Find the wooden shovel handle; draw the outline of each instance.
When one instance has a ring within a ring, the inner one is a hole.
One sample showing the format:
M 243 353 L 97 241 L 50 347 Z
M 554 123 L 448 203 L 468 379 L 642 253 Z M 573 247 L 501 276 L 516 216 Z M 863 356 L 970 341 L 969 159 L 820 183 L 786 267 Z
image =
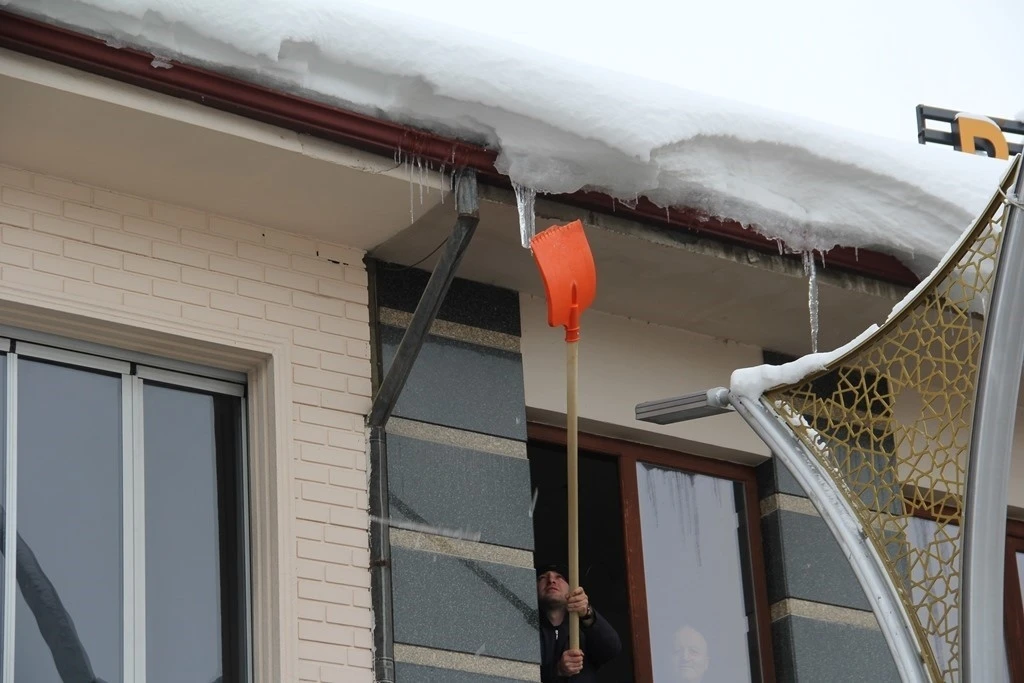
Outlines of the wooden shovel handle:
M 566 343 L 567 349 L 567 471 L 568 505 L 568 564 L 570 591 L 580 586 L 579 572 L 578 493 L 578 419 L 577 405 L 578 389 L 578 342 Z M 579 616 L 575 613 L 569 613 L 569 649 L 579 649 Z

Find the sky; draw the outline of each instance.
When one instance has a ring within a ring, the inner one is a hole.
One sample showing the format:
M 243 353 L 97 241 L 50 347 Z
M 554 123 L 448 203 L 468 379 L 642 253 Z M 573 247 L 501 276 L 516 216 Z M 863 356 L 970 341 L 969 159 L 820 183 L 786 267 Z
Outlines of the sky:
M 1024 87 L 1020 87 L 1020 47 L 1019 0 L 859 0 L 629 0 L 614 7 L 589 0 L 517 0 L 513 3 L 472 0 L 376 0 L 374 4 L 523 44 L 561 56 L 659 81 L 792 113 L 883 136 L 916 141 L 915 106 L 922 104 L 1003 118 L 1024 116 Z

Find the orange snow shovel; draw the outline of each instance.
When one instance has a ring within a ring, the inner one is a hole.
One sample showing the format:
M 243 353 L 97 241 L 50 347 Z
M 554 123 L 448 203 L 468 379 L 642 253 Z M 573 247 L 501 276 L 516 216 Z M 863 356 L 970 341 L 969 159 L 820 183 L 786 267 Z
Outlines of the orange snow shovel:
M 578 346 L 581 314 L 593 302 L 596 291 L 596 272 L 592 254 L 580 220 L 568 224 L 552 227 L 533 237 L 530 242 L 533 255 L 541 274 L 546 293 L 548 308 L 548 324 L 553 327 L 565 326 L 567 348 L 567 462 L 568 504 L 568 549 L 569 583 L 571 591 L 579 586 L 578 481 L 578 443 L 577 422 Z M 570 617 L 570 649 L 579 649 L 579 618 L 574 612 Z

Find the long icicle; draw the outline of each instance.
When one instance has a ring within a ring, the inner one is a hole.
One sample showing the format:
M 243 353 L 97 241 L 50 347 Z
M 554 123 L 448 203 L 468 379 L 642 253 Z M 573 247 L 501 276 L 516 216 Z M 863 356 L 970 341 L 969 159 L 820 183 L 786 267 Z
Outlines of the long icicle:
M 534 189 L 512 182 L 515 194 L 519 216 L 521 241 L 523 248 L 529 249 L 531 240 L 535 234 L 535 201 L 536 193 Z
M 804 272 L 808 279 L 808 305 L 810 322 L 811 342 L 812 353 L 817 353 L 818 349 L 819 317 L 819 307 L 816 266 L 814 258 L 814 251 L 802 253 Z

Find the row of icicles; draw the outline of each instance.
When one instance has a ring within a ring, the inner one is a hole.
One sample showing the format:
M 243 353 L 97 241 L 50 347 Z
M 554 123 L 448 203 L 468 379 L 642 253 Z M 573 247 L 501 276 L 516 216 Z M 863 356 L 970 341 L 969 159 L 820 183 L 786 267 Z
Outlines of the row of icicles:
M 442 164 L 436 168 L 432 162 L 416 157 L 405 156 L 400 149 L 395 156 L 396 164 L 404 165 L 408 174 L 410 193 L 410 222 L 415 222 L 416 202 L 416 187 L 418 187 L 420 207 L 424 204 L 425 199 L 435 188 L 428 180 L 430 175 L 436 171 L 439 175 L 438 183 L 441 204 L 445 202 L 446 190 L 454 171 L 454 149 L 452 156 L 452 165 Z M 514 191 L 519 219 L 520 236 L 522 248 L 528 249 L 536 228 L 535 211 L 536 190 L 513 181 L 512 186 Z M 804 274 L 808 280 L 808 305 L 811 345 L 811 353 L 818 353 L 819 315 L 819 306 L 817 280 L 817 269 L 814 251 L 801 252 Z M 626 206 L 635 207 L 635 202 L 622 202 Z M 783 245 L 779 241 L 779 252 L 783 253 Z

